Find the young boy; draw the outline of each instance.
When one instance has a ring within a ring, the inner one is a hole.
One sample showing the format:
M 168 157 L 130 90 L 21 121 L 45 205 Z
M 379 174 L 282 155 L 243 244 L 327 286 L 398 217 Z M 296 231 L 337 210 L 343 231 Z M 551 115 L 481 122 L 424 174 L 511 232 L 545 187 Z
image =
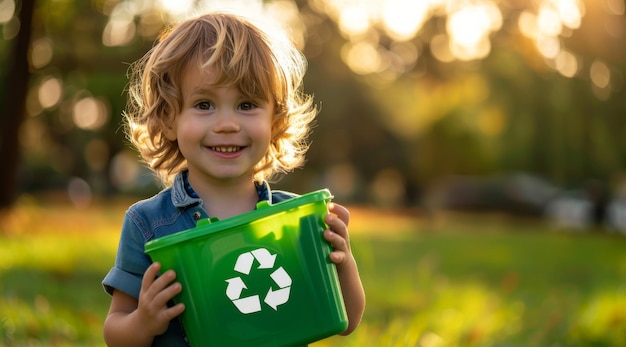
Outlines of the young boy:
M 172 298 L 183 290 L 173 271 L 167 271 L 156 277 L 162 268 L 144 253 L 144 244 L 150 240 L 194 227 L 197 221 L 212 216 L 221 220 L 253 210 L 258 201 L 265 200 L 275 203 L 296 196 L 292 193 L 271 190 L 266 182 L 276 174 L 287 172 L 302 164 L 311 123 L 317 112 L 310 97 L 302 92 L 302 82 L 307 60 L 286 40 L 272 36 L 247 20 L 232 14 L 210 13 L 183 22 L 162 34 L 157 43 L 145 56 L 133 65 L 129 89 L 129 106 L 125 115 L 128 135 L 142 157 L 167 187 L 154 197 L 134 204 L 126 212 L 115 264 L 103 281 L 106 291 L 112 295 L 110 309 L 104 324 L 104 339 L 109 346 L 187 346 L 178 316 L 185 310 L 183 303 L 168 307 Z M 331 203 L 325 221 L 329 228 L 323 235 L 334 249 L 329 258 L 336 265 L 350 324 L 344 334 L 349 334 L 358 326 L 364 310 L 365 296 L 355 260 L 351 251 L 348 231 L 349 211 L 338 204 Z

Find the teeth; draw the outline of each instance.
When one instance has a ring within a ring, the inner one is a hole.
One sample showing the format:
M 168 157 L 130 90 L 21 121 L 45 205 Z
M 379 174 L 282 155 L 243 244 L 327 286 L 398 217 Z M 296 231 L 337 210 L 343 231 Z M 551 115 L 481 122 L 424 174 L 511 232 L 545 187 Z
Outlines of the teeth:
M 240 147 L 236 146 L 222 146 L 220 147 L 212 147 L 213 150 L 219 152 L 230 153 L 235 152 L 240 150 Z

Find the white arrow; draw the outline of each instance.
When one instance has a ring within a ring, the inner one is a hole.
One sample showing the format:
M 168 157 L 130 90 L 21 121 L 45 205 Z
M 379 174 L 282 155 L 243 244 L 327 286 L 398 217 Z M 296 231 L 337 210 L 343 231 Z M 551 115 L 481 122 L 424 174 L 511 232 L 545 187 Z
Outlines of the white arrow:
M 239 298 L 243 289 L 247 289 L 247 287 L 243 281 L 240 277 L 236 277 L 227 280 L 225 281 L 229 283 L 226 290 L 226 294 L 230 300 L 234 300 Z
M 259 248 L 251 252 L 260 264 L 258 268 L 261 269 L 269 269 L 273 268 L 276 256 L 276 254 L 272 255 L 267 249 L 263 248 Z
M 247 314 L 261 311 L 260 299 L 258 295 L 252 296 L 236 300 L 232 301 L 242 314 Z
M 248 275 L 250 272 L 254 260 L 254 256 L 249 252 L 248 252 L 241 254 L 237 259 L 234 269 L 235 270 L 241 273 Z
M 282 268 L 284 267 L 280 267 L 274 271 L 270 276 L 274 281 L 280 288 L 284 288 L 289 286 L 293 283 L 290 277 L 287 272 Z
M 271 307 L 276 311 L 278 306 L 287 302 L 289 298 L 290 291 L 290 287 L 287 287 L 274 291 L 270 288 L 264 300 L 265 303 Z

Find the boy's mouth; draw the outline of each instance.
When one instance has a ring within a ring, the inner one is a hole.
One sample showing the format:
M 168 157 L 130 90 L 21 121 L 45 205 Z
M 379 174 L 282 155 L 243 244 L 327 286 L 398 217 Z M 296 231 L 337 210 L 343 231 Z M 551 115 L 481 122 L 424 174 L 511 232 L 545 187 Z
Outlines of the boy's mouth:
M 222 153 L 232 153 L 240 151 L 243 148 L 239 146 L 213 146 L 208 148 L 212 149 L 211 150 Z

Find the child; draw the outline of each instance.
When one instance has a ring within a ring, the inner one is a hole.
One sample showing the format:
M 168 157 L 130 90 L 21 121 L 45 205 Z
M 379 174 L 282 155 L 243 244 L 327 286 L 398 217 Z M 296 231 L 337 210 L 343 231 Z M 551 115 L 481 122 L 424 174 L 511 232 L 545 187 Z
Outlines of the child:
M 110 309 L 104 324 L 104 339 L 109 346 L 187 346 L 178 316 L 186 309 L 182 303 L 168 306 L 174 296 L 184 290 L 172 270 L 157 276 L 162 267 L 144 254 L 144 244 L 149 240 L 194 227 L 197 221 L 212 216 L 221 220 L 253 210 L 258 201 L 265 200 L 275 203 L 296 196 L 287 192 L 270 190 L 267 181 L 276 174 L 287 172 L 302 164 L 310 125 L 317 112 L 310 97 L 302 92 L 302 82 L 307 60 L 286 40 L 271 36 L 247 20 L 231 14 L 212 13 L 185 21 L 162 34 L 155 46 L 133 66 L 129 91 L 129 108 L 125 116 L 129 137 L 144 159 L 167 187 L 156 196 L 132 205 L 126 213 L 115 264 L 103 281 L 106 291 L 112 295 Z M 365 298 L 356 263 L 350 248 L 348 229 L 349 211 L 338 204 L 331 203 L 325 221 L 329 227 L 323 237 L 335 247 L 329 258 L 336 265 L 349 319 L 346 336 L 358 326 L 364 310 Z

